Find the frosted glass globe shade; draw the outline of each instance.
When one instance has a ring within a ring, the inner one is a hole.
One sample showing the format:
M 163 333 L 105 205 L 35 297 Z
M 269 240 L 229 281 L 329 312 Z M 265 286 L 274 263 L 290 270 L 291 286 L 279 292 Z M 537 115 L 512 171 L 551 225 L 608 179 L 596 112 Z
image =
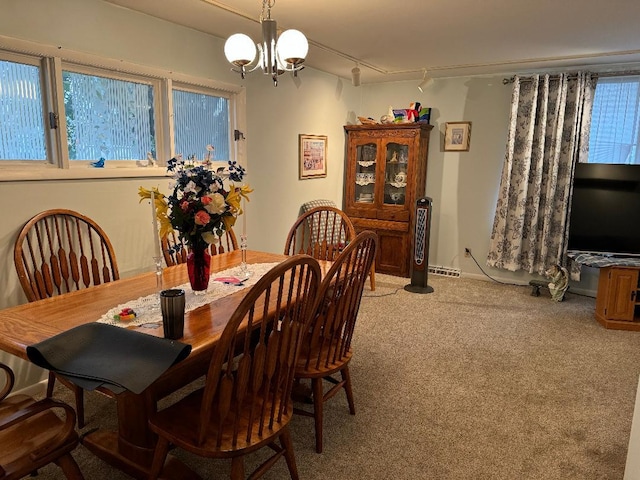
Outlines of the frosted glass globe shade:
M 224 47 L 224 52 L 226 57 L 229 62 L 235 65 L 246 65 L 252 62 L 256 55 L 256 46 L 250 37 L 244 34 L 237 33 L 230 36 L 226 41 Z
M 305 36 L 299 31 L 294 29 L 290 29 L 283 32 L 278 39 L 277 44 L 277 55 L 283 60 L 289 63 L 294 63 L 299 62 L 305 59 L 308 52 L 308 42 Z

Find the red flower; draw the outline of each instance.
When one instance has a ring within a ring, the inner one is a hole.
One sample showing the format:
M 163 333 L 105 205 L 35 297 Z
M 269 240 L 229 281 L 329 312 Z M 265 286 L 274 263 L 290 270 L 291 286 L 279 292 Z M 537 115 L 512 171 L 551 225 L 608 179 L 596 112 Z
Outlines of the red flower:
M 195 224 L 203 226 L 208 224 L 210 220 L 210 216 L 206 211 L 202 210 L 199 210 L 195 215 Z
M 183 202 L 180 202 L 180 207 L 183 212 L 187 212 L 189 209 L 189 202 L 185 200 L 181 201 Z

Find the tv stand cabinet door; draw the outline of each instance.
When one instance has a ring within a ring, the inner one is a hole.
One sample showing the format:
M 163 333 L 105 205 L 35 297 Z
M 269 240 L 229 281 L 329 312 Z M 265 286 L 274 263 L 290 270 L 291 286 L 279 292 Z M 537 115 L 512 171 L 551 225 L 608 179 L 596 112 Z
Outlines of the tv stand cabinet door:
M 632 321 L 634 320 L 634 314 L 638 284 L 639 273 L 638 269 L 610 267 L 601 271 L 601 275 L 606 275 L 602 287 L 606 289 L 606 293 L 599 290 L 598 295 L 605 294 L 604 310 L 603 315 L 606 319 Z

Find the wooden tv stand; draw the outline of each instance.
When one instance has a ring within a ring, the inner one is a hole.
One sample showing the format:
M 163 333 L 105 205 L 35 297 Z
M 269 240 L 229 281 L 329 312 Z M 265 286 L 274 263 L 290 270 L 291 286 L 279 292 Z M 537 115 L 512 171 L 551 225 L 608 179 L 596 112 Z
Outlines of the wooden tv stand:
M 640 266 L 609 266 L 600 268 L 597 294 L 596 299 L 596 310 L 595 314 L 597 321 L 606 328 L 615 329 L 640 331 L 640 286 L 639 282 Z

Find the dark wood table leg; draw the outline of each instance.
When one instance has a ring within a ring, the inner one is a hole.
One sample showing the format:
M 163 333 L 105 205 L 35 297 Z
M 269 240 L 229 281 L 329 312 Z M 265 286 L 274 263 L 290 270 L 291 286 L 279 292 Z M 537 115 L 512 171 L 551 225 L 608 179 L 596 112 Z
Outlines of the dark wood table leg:
M 118 416 L 118 432 L 98 430 L 87 435 L 83 438 L 82 443 L 87 449 L 101 459 L 135 478 L 146 480 L 152 461 L 156 440 L 155 436 L 148 426 L 148 412 L 155 408 L 154 402 L 147 396 L 125 392 L 116 396 Z M 163 479 L 190 480 L 201 480 L 201 477 L 173 456 L 168 455 L 161 477 Z

